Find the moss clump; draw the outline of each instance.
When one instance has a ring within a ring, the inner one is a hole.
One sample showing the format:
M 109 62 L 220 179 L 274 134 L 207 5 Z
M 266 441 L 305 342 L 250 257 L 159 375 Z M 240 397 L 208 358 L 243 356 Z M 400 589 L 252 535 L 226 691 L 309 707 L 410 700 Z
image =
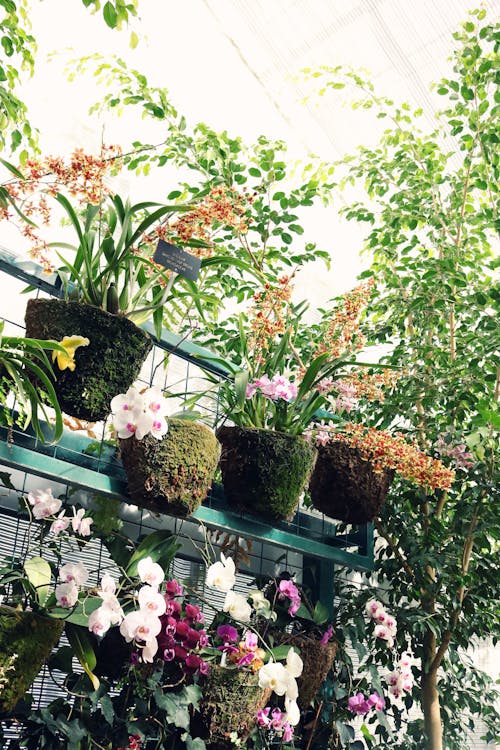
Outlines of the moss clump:
M 0 714 L 8 714 L 13 710 L 19 699 L 23 697 L 40 671 L 43 664 L 59 640 L 64 628 L 64 621 L 42 617 L 32 612 L 24 612 L 14 610 L 10 613 L 0 612 L 0 674 L 3 678 L 0 682 Z
M 106 418 L 110 412 L 110 402 L 113 397 L 126 391 L 138 376 L 142 365 L 153 345 L 151 337 L 128 319 L 119 315 L 113 315 L 97 307 L 74 301 L 67 302 L 56 299 L 33 299 L 28 301 L 25 317 L 27 337 L 60 341 L 66 336 L 77 335 L 87 337 L 90 341 L 89 346 L 77 348 L 75 355 L 76 368 L 73 372 L 68 369 L 61 371 L 54 364 L 54 371 L 56 378 L 55 389 L 61 409 L 70 416 L 91 421 L 98 421 Z
M 272 690 L 259 688 L 258 675 L 240 668 L 228 668 L 213 664 L 208 675 L 201 684 L 203 695 L 198 712 L 193 721 L 193 730 L 205 740 L 207 747 L 219 750 L 231 749 L 234 745 L 231 735 L 236 739 L 245 740 L 256 723 L 257 712 L 265 706 L 270 697 Z
M 220 463 L 225 496 L 228 503 L 238 509 L 270 520 L 289 519 L 294 515 L 301 493 L 307 484 L 316 458 L 316 449 L 302 437 L 269 430 L 223 427 L 219 431 L 217 435 L 222 444 L 222 453 Z
M 379 513 L 394 477 L 394 471 L 388 469 L 377 473 L 370 462 L 363 459 L 358 449 L 339 442 L 332 442 L 318 448 L 318 456 L 309 486 L 309 490 L 313 506 L 328 516 L 349 523 L 365 523 L 374 519 Z
M 121 457 L 127 476 L 128 489 L 131 500 L 141 507 L 145 507 L 157 512 L 184 517 L 193 513 L 207 496 L 218 462 L 221 448 L 213 432 L 205 425 L 182 419 L 169 419 L 169 429 L 167 434 L 160 440 L 148 435 L 140 441 L 133 437 L 119 441 Z

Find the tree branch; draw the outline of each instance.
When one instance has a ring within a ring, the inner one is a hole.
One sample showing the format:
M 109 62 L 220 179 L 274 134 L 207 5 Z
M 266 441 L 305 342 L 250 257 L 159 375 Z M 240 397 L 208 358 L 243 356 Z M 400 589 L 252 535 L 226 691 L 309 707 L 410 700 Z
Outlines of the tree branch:
M 400 562 L 407 575 L 414 581 L 416 580 L 415 575 L 407 560 L 403 555 L 395 539 L 383 525 L 379 519 L 375 519 L 374 524 L 380 536 L 384 538 L 387 542 Z

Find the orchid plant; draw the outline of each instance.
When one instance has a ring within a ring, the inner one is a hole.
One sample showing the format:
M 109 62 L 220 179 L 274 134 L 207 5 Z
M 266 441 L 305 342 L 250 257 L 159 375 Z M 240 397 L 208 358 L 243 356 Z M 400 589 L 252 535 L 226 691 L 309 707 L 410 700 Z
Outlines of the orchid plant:
M 36 545 L 50 552 L 50 562 L 39 555 L 28 556 L 29 552 L 18 559 L 6 561 L 0 571 L 0 587 L 4 598 L 13 606 L 32 609 L 47 616 L 71 620 L 73 615 L 82 611 L 82 603 L 88 595 L 85 585 L 90 577 L 82 558 L 76 562 L 63 562 L 65 555 L 70 554 L 74 556 L 80 545 L 91 535 L 92 517 L 86 513 L 85 509 L 72 506 L 72 515 L 68 515 L 67 510 L 62 508 L 62 500 L 54 496 L 50 487 L 29 492 L 23 502 L 30 519 L 28 534 L 30 546 Z
M 269 286 L 255 295 L 254 305 L 246 322 L 249 331 L 247 335 L 244 317 L 240 318 L 237 332 L 225 338 L 225 346 L 239 364 L 229 366 L 231 377 L 220 385 L 217 394 L 220 401 L 222 417 L 240 426 L 273 429 L 301 435 L 318 446 L 333 442 L 341 442 L 359 450 L 362 458 L 372 464 L 377 472 L 385 468 L 396 470 L 402 478 L 430 491 L 435 489 L 449 490 L 456 473 L 439 459 L 430 457 L 401 434 L 377 429 L 352 420 L 351 411 L 362 416 L 364 403 L 376 401 L 383 402 L 386 390 L 390 390 L 400 377 L 401 371 L 360 362 L 356 354 L 367 344 L 360 321 L 374 291 L 374 280 L 361 284 L 335 300 L 331 309 L 323 312 L 324 316 L 320 323 L 308 326 L 302 320 L 308 308 L 303 304 L 295 305 L 291 302 L 291 279 L 283 276 L 278 287 Z M 448 443 L 443 439 L 440 449 L 443 455 L 447 455 Z
M 118 438 L 125 439 L 133 437 L 138 440 L 142 440 L 148 433 L 159 440 L 168 432 L 168 421 L 166 416 L 168 408 L 168 401 L 164 396 L 160 388 L 155 386 L 139 390 L 138 386 L 132 385 L 125 394 L 119 394 L 111 400 L 111 415 L 114 429 Z
M 314 748 L 328 742 L 332 747 L 364 747 L 361 737 L 369 744 L 375 742 L 376 726 L 383 726 L 390 734 L 391 730 L 389 720 L 394 713 L 400 711 L 412 689 L 414 678 L 412 668 L 415 662 L 410 650 L 399 653 L 395 644 L 398 627 L 395 617 L 390 613 L 382 601 L 372 598 L 367 601 L 364 610 L 354 622 L 345 623 L 339 630 L 339 652 L 333 669 L 317 699 L 319 709 L 311 743 Z M 355 669 L 352 662 L 348 645 L 355 645 L 358 657 Z
M 304 434 L 313 419 L 319 414 L 337 424 L 343 424 L 341 412 L 349 407 L 349 400 L 362 396 L 383 398 L 382 388 L 391 384 L 395 376 L 386 372 L 368 372 L 369 366 L 357 360 L 357 352 L 363 347 L 365 340 L 360 330 L 360 319 L 372 292 L 372 284 L 362 284 L 342 297 L 325 318 L 321 333 L 306 323 L 308 304 L 292 302 L 292 278 L 284 275 L 274 287 L 267 283 L 263 290 L 255 294 L 252 307 L 236 321 L 230 320 L 228 326 L 221 325 L 210 343 L 213 348 L 231 359 L 213 358 L 228 371 L 228 379 L 220 383 L 207 373 L 207 377 L 214 385 L 211 394 L 218 399 L 221 418 L 241 427 L 277 430 L 297 435 Z
M 325 644 L 333 634 L 322 605 L 310 608 L 301 587 L 285 574 L 261 587 L 237 592 L 236 561 L 222 553 L 216 562 L 206 559 L 206 575 L 203 589 L 169 575 L 170 566 L 180 546 L 170 531 L 154 531 L 135 544 L 118 534 L 104 534 L 88 512 L 75 506 L 69 514 L 49 488 L 28 493 L 25 506 L 40 537 L 40 548 L 49 549 L 55 560 L 49 563 L 41 556 L 2 569 L 2 590 L 9 594 L 9 603 L 29 606 L 51 617 L 64 618 L 70 646 L 84 668 L 84 675 L 75 675 L 64 660 L 64 646 L 51 659 L 51 666 L 69 672 L 63 685 L 80 696 L 69 714 L 58 699 L 52 708 L 62 719 L 56 734 L 60 742 L 70 730 L 105 747 L 112 737 L 117 747 L 149 748 L 149 740 L 168 746 L 181 738 L 202 750 L 201 740 L 191 736 L 191 713 L 196 712 L 203 695 L 204 680 L 214 666 L 229 670 L 247 670 L 255 675 L 260 689 L 273 691 L 269 703 L 255 714 L 256 730 L 271 741 L 291 742 L 302 715 L 297 704 L 303 661 L 295 646 L 279 645 L 271 634 L 277 629 L 294 622 L 317 630 Z M 79 551 L 92 536 L 100 538 L 111 554 L 112 566 L 103 568 L 98 584 L 91 585 L 83 550 L 68 562 L 64 549 Z M 37 743 L 45 729 L 34 713 L 23 721 L 27 735 Z M 204 593 L 209 590 L 224 594 L 220 606 Z M 113 672 L 109 676 L 100 658 L 112 661 Z
M 103 146 L 100 155 L 94 156 L 77 149 L 68 160 L 57 157 L 30 159 L 20 168 L 1 160 L 9 176 L 1 187 L 10 198 L 0 213 L 0 220 L 7 221 L 16 227 L 27 242 L 30 255 L 48 272 L 57 272 L 65 299 L 77 299 L 113 313 L 125 315 L 138 325 L 152 318 L 158 336 L 161 330 L 165 304 L 176 296 L 179 300 L 186 296 L 191 304 L 197 295 L 196 285 L 187 279 L 183 279 L 183 288 L 177 296 L 171 291 L 178 275 L 155 262 L 153 256 L 159 239 L 168 239 L 199 253 L 207 246 L 206 242 L 181 232 L 181 215 L 191 215 L 196 206 L 180 202 L 164 203 L 145 201 L 133 204 L 110 188 L 109 180 L 121 168 L 121 152 L 118 146 Z M 46 231 L 38 227 L 50 225 L 59 211 L 60 220 L 73 230 L 75 241 L 49 241 Z
M 58 342 L 3 335 L 4 321 L 0 321 L 0 423 L 10 428 L 16 423 L 25 431 L 31 424 L 37 438 L 43 442 L 57 442 L 63 433 L 63 423 L 61 411 L 53 385 L 54 377 L 53 365 L 48 355 L 52 352 L 52 361 L 68 356 L 68 352 L 64 342 Z M 7 402 L 10 393 L 16 398 L 12 406 Z M 46 406 L 53 410 L 53 418 L 51 419 Z M 40 416 L 46 425 L 42 426 Z M 15 407 L 17 415 L 12 412 Z

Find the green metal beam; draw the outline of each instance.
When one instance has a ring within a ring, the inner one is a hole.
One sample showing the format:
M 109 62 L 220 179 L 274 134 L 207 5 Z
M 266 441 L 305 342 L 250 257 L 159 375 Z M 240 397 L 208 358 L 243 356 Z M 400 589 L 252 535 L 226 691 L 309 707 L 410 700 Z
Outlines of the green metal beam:
M 32 474 L 83 489 L 88 489 L 97 493 L 117 497 L 123 500 L 126 495 L 126 486 L 124 482 L 118 479 L 54 457 L 12 443 L 0 442 L 0 462 L 4 465 Z
M 304 528 L 305 534 L 294 533 L 292 525 L 290 531 L 272 526 L 231 512 L 203 505 L 189 518 L 195 521 L 265 543 L 271 544 L 312 557 L 323 559 L 357 570 L 371 570 L 373 565 L 373 556 L 349 551 L 336 546 L 336 538 L 325 533 L 321 539 L 317 534 Z M 0 441 L 0 463 L 22 471 L 93 492 L 113 497 L 127 503 L 126 483 L 123 479 L 64 460 L 12 442 Z

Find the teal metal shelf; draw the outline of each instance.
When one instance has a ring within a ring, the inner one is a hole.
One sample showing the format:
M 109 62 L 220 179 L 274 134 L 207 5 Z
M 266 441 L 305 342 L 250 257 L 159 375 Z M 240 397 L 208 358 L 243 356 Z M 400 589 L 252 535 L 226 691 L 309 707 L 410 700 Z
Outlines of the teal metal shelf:
M 225 507 L 222 485 L 214 484 L 207 500 L 189 519 L 203 523 L 208 526 L 300 553 L 311 558 L 316 558 L 357 570 L 370 571 L 373 566 L 373 530 L 371 525 L 361 525 L 356 533 L 337 535 L 338 525 L 332 520 L 315 516 L 306 512 L 297 512 L 291 523 L 279 522 L 272 526 L 255 519 L 245 514 L 237 513 Z M 29 432 L 11 431 L 10 436 L 5 428 L 0 428 L 0 464 L 15 469 L 97 494 L 128 502 L 126 478 L 122 463 L 114 456 L 114 449 L 104 443 L 100 445 L 99 456 L 88 450 L 97 443 L 88 438 L 66 431 L 57 445 L 44 445 Z

